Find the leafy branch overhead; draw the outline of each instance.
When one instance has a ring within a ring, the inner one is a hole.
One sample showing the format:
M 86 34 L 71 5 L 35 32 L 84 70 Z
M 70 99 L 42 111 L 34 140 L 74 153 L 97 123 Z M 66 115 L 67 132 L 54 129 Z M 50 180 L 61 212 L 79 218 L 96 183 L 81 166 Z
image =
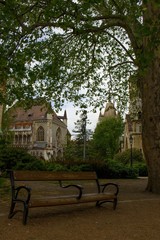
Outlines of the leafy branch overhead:
M 12 1 L 0 1 L 1 19 L 1 49 L 2 53 L 1 60 L 2 64 L 0 69 L 2 74 L 1 79 L 5 79 L 8 93 L 7 97 L 7 101 L 13 102 L 14 99 L 32 99 L 33 96 L 42 96 L 50 100 L 53 99 L 58 106 L 63 103 L 64 99 L 79 101 L 82 97 L 86 101 L 97 106 L 105 101 L 107 97 L 113 96 L 114 100 L 121 100 L 124 105 L 127 100 L 127 93 L 128 88 L 127 81 L 130 75 L 136 68 L 138 64 L 137 59 L 138 52 L 142 48 L 141 40 L 138 33 L 143 28 L 141 19 L 142 13 L 142 6 L 136 1 L 89 1 L 85 0 L 81 1 L 58 1 L 54 0 L 42 1 L 28 1 L 25 3 L 21 1 L 16 0 Z
M 59 107 L 66 100 L 71 100 L 81 104 L 85 110 L 86 105 L 102 106 L 108 97 L 117 102 L 119 108 L 126 105 L 128 100 L 128 88 L 131 81 L 135 89 L 138 89 L 139 94 L 142 104 L 142 132 L 143 150 L 147 164 L 148 170 L 148 184 L 147 189 L 156 193 L 160 193 L 160 167 L 159 163 L 160 149 L 160 128 L 159 123 L 160 101 L 160 54 L 160 2 L 157 0 L 60 0 L 29 0 L 26 2 L 18 0 L 0 0 L 0 74 L 1 87 L 0 96 L 0 101 L 10 104 L 16 99 L 22 100 L 23 99 L 27 102 L 31 101 L 33 97 L 43 97 L 47 100 L 54 101 L 55 107 Z

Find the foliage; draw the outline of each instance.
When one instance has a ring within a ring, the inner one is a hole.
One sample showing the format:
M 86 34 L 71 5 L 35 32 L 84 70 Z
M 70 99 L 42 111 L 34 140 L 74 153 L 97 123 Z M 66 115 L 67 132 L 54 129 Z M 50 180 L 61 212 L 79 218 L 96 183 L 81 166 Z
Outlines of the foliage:
M 126 151 L 120 152 L 115 155 L 114 158 L 115 161 L 123 163 L 125 165 L 130 163 L 131 155 L 131 149 L 127 149 Z M 144 158 L 142 153 L 143 152 L 138 149 L 132 149 L 132 154 L 133 164 L 136 163 L 144 163 Z
M 4 184 L 5 180 L 4 178 L 0 178 L 0 188 L 2 188 Z
M 72 131 L 77 134 L 76 139 L 76 141 L 80 142 L 84 142 L 84 136 L 86 139 L 86 132 L 87 116 L 87 112 L 86 110 L 82 110 L 82 112 L 80 116 L 80 120 L 79 118 L 75 124 L 75 129 Z
M 72 161 L 72 162 L 76 160 L 79 161 L 77 160 L 82 160 L 83 156 L 83 143 L 79 143 L 79 141 L 70 141 L 66 148 L 65 147 L 64 156 L 65 161 Z
M 72 171 L 76 172 L 81 171 L 96 171 L 97 174 L 99 178 L 135 178 L 138 176 L 139 170 L 138 166 L 134 168 L 128 167 L 130 166 L 125 166 L 122 164 L 115 161 L 111 161 L 111 160 L 107 162 L 103 161 L 77 161 L 69 162 L 67 161 L 63 162 L 47 163 L 46 166 L 45 170 L 56 171 Z
M 146 163 L 142 162 L 143 163 L 137 163 L 134 165 L 134 169 L 135 168 L 138 170 L 139 176 L 146 176 L 144 177 L 148 176 L 148 169 Z
M 107 157 L 111 159 L 112 159 L 115 154 L 119 149 L 119 139 L 123 132 L 123 128 L 124 130 L 122 119 L 119 117 L 108 117 L 97 125 L 95 132 L 93 136 L 93 143 L 95 150 L 95 151 L 99 152 L 99 155 L 104 158 Z
M 82 143 L 76 140 L 72 140 L 74 141 L 70 141 L 68 145 L 66 147 L 64 153 L 64 157 L 65 161 L 72 161 L 70 162 L 78 161 L 82 161 L 82 160 L 84 157 L 84 143 Z M 91 140 L 87 141 L 86 140 L 85 156 L 85 160 L 87 161 L 98 158 L 99 160 L 99 157 L 95 151 L 94 147 Z
M 9 146 L 9 147 L 1 145 L 0 148 L 0 167 L 3 171 L 7 169 L 13 169 L 11 168 L 18 169 L 26 169 L 31 170 L 35 169 L 35 170 L 39 169 L 40 170 L 44 169 L 44 163 L 42 162 L 25 151 L 25 150 L 12 147 Z
M 53 162 L 49 162 L 45 164 L 45 169 L 49 171 L 56 171 L 54 172 L 59 171 L 67 171 L 67 167 L 64 165 L 60 163 L 56 162 L 55 163 Z
M 34 0 L 25 4 L 17 0 L 11 2 L 3 1 L 0 4 L 1 30 L 1 72 L 5 73 L 4 78 L 7 93 L 4 100 L 12 103 L 14 99 L 24 99 L 28 102 L 35 96 L 43 96 L 48 100 L 54 99 L 55 105 L 57 106 L 63 103 L 65 99 L 77 101 L 81 99 L 80 106 L 86 106 L 90 101 L 90 105 L 98 106 L 103 104 L 106 100 L 106 98 L 112 95 L 119 105 L 127 102 L 127 98 L 128 86 L 127 81 L 130 74 L 135 68 L 136 63 L 135 59 L 137 47 L 139 52 L 142 44 L 139 32 L 143 33 L 143 26 L 139 20 L 143 12 L 141 6 L 138 2 L 122 1 L 115 2 L 113 1 L 64 1 L 43 1 L 38 2 Z
M 99 178 L 133 178 L 137 177 L 139 173 L 143 171 L 143 175 L 145 175 L 145 169 L 143 165 L 139 166 L 138 165 L 134 168 L 131 168 L 119 162 L 113 161 L 87 161 L 73 160 L 75 161 L 53 162 L 45 162 L 45 163 L 33 157 L 24 150 L 8 147 L 4 149 L 1 148 L 0 155 L 0 168 L 4 171 L 7 169 L 11 169 L 11 168 L 19 170 L 37 170 L 60 171 L 96 171 Z M 0 184 L 4 185 L 3 184 L 3 183 L 0 177 Z

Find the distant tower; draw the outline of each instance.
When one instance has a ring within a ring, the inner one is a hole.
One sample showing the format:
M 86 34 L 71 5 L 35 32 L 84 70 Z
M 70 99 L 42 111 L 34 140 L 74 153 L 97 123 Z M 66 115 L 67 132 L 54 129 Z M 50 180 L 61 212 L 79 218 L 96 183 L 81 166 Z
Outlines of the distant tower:
M 103 115 L 100 111 L 99 120 L 99 122 L 103 120 L 104 119 L 108 118 L 109 117 L 116 117 L 117 116 L 116 111 L 116 110 L 113 103 L 109 102 L 106 104 L 105 110 Z
M 64 117 L 63 121 L 67 127 L 67 113 L 65 109 L 64 113 Z

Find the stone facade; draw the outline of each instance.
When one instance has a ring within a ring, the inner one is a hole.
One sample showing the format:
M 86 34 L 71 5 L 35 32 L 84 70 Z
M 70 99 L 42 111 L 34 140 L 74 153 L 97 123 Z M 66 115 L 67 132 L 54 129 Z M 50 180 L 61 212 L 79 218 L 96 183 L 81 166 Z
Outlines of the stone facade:
M 125 122 L 124 137 L 123 142 L 124 146 L 123 147 L 123 151 L 131 148 L 131 144 L 132 144 L 132 148 L 138 149 L 143 152 L 142 143 L 142 125 L 140 116 L 138 117 L 131 118 L 131 116 L 132 115 L 128 114 L 126 116 Z M 132 138 L 132 143 L 130 143 L 130 138 Z
M 42 105 L 35 105 L 30 108 L 26 110 L 22 107 L 12 107 L 9 114 L 10 118 L 10 131 L 13 132 L 13 145 L 16 147 L 21 147 L 27 149 L 30 154 L 36 156 L 40 158 L 48 161 L 55 160 L 62 160 L 63 158 L 64 148 L 67 144 L 67 139 L 69 135 L 67 128 L 67 116 L 66 111 L 62 117 L 58 117 L 56 113 L 52 109 L 50 104 L 44 104 Z
M 126 114 L 125 120 L 124 139 L 124 146 L 123 150 L 127 150 L 127 149 L 131 148 L 131 144 L 132 146 L 132 148 L 138 149 L 143 152 L 142 143 L 142 121 L 141 117 L 142 113 L 142 106 L 141 97 L 139 91 L 137 87 L 137 81 L 135 81 L 136 79 L 133 81 L 131 81 L 131 83 L 129 91 L 130 96 L 129 97 L 129 112 L 130 113 Z
M 108 118 L 109 117 L 116 117 L 117 116 L 116 111 L 116 110 L 113 103 L 109 102 L 106 104 L 106 106 L 104 112 L 105 113 L 101 113 L 101 111 L 99 117 L 98 121 L 100 122 L 104 119 Z

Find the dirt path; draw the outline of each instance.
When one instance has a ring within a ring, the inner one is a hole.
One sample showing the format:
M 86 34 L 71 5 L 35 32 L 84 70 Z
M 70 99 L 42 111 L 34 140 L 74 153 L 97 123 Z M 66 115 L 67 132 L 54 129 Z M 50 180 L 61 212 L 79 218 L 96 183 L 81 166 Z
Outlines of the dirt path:
M 22 225 L 22 218 L 21 214 L 17 214 L 13 219 L 9 220 L 7 218 L 9 207 L 9 198 L 1 199 L 0 202 L 0 240 L 80 240 L 156 240 L 160 240 L 160 195 L 151 194 L 144 191 L 147 183 L 147 179 L 138 179 L 136 180 L 111 180 L 120 184 L 119 202 L 116 211 L 113 211 L 111 204 L 106 204 L 102 207 L 96 208 L 93 203 L 73 206 L 63 206 L 51 208 L 40 209 L 31 209 L 29 216 L 28 224 L 25 226 Z

